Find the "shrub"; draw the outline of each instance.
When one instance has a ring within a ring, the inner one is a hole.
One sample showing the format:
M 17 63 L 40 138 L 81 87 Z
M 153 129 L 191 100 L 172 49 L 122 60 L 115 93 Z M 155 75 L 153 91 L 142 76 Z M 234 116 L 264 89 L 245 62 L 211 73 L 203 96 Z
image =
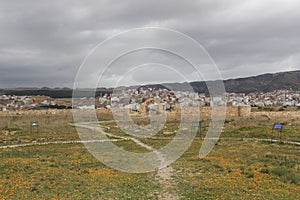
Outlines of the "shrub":
M 270 172 L 270 170 L 266 167 L 263 168 L 259 171 L 264 174 L 269 174 Z
M 287 173 L 287 169 L 281 168 L 275 168 L 272 170 L 272 174 L 276 175 L 280 177 L 285 175 Z
M 254 172 L 247 172 L 246 175 L 247 178 L 254 178 Z
M 272 170 L 272 173 L 275 175 L 279 176 L 282 181 L 288 183 L 298 184 L 300 181 L 300 176 L 297 174 L 285 168 L 276 168 Z
M 240 169 L 243 173 L 245 168 L 244 167 L 244 166 L 240 166 Z
M 289 173 L 284 176 L 282 178 L 284 182 L 288 182 L 294 184 L 298 184 L 300 181 L 300 176 L 294 173 Z
M 229 167 L 227 167 L 227 172 L 230 173 L 232 172 L 232 169 Z

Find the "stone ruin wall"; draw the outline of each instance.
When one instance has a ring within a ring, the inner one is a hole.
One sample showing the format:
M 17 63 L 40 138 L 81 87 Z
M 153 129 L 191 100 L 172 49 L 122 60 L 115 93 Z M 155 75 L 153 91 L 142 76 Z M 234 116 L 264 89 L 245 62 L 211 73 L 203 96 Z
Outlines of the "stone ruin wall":
M 226 118 L 243 117 L 250 117 L 251 115 L 251 107 L 249 106 L 244 106 L 240 107 L 226 107 Z M 212 108 L 210 107 L 200 107 L 200 118 L 210 118 L 211 116 Z M 197 110 L 193 109 L 191 109 L 190 114 L 192 115 L 196 115 L 198 114 Z M 176 111 L 169 114 L 171 116 L 175 116 L 181 113 L 179 112 L 181 111 Z M 216 107 L 216 110 L 218 110 L 218 107 Z M 217 112 L 217 114 L 219 113 L 223 113 L 221 112 Z
M 251 112 L 250 117 L 254 117 L 265 116 L 272 118 L 300 118 L 300 111 L 289 111 L 273 112 L 267 112 L 263 111 L 261 112 Z
M 299 118 L 300 116 L 300 111 L 290 111 L 272 112 L 268 112 L 264 111 L 260 112 L 251 112 L 251 107 L 249 106 L 242 106 L 240 107 L 227 107 L 226 110 L 226 118 L 243 117 L 251 117 L 268 116 L 272 118 Z M 37 116 L 42 115 L 72 115 L 72 110 L 57 110 L 53 109 L 51 110 L 38 110 L 16 111 L 10 111 L 0 112 L 0 116 L 19 115 L 33 115 Z M 209 107 L 201 107 L 200 110 L 200 117 L 203 118 L 210 118 L 211 114 L 211 108 Z M 103 109 L 96 110 L 97 114 L 104 113 L 109 113 L 107 110 Z M 170 113 L 169 114 L 169 115 L 174 116 L 179 114 L 179 113 L 175 111 Z M 191 109 L 191 114 L 197 114 L 197 110 Z
M 61 109 L 58 110 L 54 109 L 51 109 L 47 110 L 29 110 L 11 111 L 4 111 L 0 112 L 0 116 L 20 115 L 37 115 L 35 116 L 44 115 L 62 115 L 71 114 L 71 110 Z

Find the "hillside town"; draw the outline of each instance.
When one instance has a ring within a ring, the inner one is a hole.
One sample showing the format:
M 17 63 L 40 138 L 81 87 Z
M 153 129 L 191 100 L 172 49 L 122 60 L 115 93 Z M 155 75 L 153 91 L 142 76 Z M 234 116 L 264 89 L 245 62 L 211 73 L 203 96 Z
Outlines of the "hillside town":
M 300 91 L 284 90 L 276 90 L 278 91 L 264 93 L 260 92 L 255 92 L 246 94 L 244 93 L 226 93 L 225 95 L 226 99 L 212 99 L 208 94 L 185 91 L 171 91 L 167 89 L 147 88 L 141 87 L 137 89 L 128 89 L 120 90 L 111 94 L 112 93 L 107 93 L 103 94 L 95 100 L 94 98 L 82 98 L 78 100 L 82 104 L 78 104 L 77 108 L 84 109 L 101 108 L 105 108 L 109 109 L 113 107 L 123 108 L 127 108 L 133 111 L 140 112 L 142 108 L 142 105 L 146 103 L 146 110 L 157 110 L 158 106 L 162 106 L 162 109 L 169 111 L 173 110 L 178 105 L 183 106 L 202 107 L 209 106 L 213 103 L 223 105 L 226 101 L 226 105 L 234 107 L 237 106 L 265 107 L 300 107 Z M 0 95 L 0 111 L 30 110 L 35 109 L 66 108 L 62 105 L 59 105 L 56 100 L 48 96 L 26 96 L 4 95 Z
M 45 109 L 49 108 L 54 107 L 57 105 L 54 99 L 47 96 L 25 96 L 5 95 L 1 95 L 0 98 L 0 111 L 12 111 L 21 110 L 40 109 Z
M 210 96 L 203 93 L 190 92 L 176 91 L 170 91 L 166 89 L 146 88 L 140 88 L 136 90 L 129 89 L 121 91 L 117 93 L 112 95 L 106 94 L 99 98 L 100 106 L 108 108 L 113 107 L 123 107 L 131 109 L 131 110 L 140 111 L 141 105 L 144 102 L 148 99 L 152 99 L 148 105 L 148 110 L 154 109 L 152 108 L 159 105 L 158 103 L 162 104 L 165 110 L 171 110 L 177 106 L 175 105 L 198 107 L 211 106 L 212 103 L 223 105 L 225 101 L 227 106 L 240 106 L 263 107 L 275 107 L 279 106 L 286 107 L 300 107 L 300 91 L 284 90 L 280 90 L 272 92 L 262 93 L 251 93 L 247 94 L 243 93 L 226 93 L 225 96 L 226 99 L 212 99 Z

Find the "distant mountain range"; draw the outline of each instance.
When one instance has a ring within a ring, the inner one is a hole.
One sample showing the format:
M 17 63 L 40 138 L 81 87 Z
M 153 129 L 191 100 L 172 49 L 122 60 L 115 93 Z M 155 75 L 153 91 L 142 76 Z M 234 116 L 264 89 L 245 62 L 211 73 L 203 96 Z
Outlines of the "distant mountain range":
M 271 92 L 277 90 L 287 90 L 291 89 L 300 91 L 300 70 L 292 71 L 275 73 L 273 74 L 269 73 L 256 76 L 253 76 L 244 78 L 240 78 L 224 80 L 224 84 L 226 92 L 244 93 L 259 92 Z M 146 85 L 145 87 L 162 88 L 175 88 L 179 90 L 183 88 L 186 83 L 167 83 L 163 85 L 157 84 Z M 196 92 L 203 93 L 208 93 L 208 88 L 207 90 L 206 82 L 202 81 L 198 81 L 194 82 L 189 83 Z M 207 82 L 213 82 L 212 80 Z
M 227 92 L 245 93 L 256 92 L 271 92 L 277 90 L 286 90 L 290 89 L 295 90 L 300 90 L 300 70 L 292 71 L 275 73 L 273 74 L 269 73 L 245 78 L 230 79 L 224 81 L 224 85 Z M 189 84 L 191 84 L 195 91 L 200 92 L 204 91 L 207 92 L 206 84 L 202 82 L 193 82 Z
M 286 90 L 284 89 L 300 90 L 300 70 L 295 71 L 282 72 L 271 74 L 271 73 L 255 76 L 243 78 L 232 79 L 224 80 L 224 85 L 227 92 L 245 93 L 256 92 L 271 92 L 277 90 Z M 15 95 L 43 95 L 50 96 L 54 98 L 71 98 L 73 90 L 69 88 L 52 88 L 44 87 L 42 88 L 24 88 L 4 89 L 0 89 L 0 94 Z M 197 81 L 189 83 L 193 88 L 195 92 L 204 93 L 209 93 L 205 81 Z M 184 87 L 184 83 L 168 83 L 161 85 L 157 84 L 146 85 L 142 87 L 147 87 L 164 88 L 168 87 L 179 90 Z M 95 96 L 105 93 L 112 92 L 113 88 L 98 88 Z M 91 90 L 87 89 L 79 89 L 83 97 Z M 126 88 L 131 88 L 129 87 L 123 87 Z

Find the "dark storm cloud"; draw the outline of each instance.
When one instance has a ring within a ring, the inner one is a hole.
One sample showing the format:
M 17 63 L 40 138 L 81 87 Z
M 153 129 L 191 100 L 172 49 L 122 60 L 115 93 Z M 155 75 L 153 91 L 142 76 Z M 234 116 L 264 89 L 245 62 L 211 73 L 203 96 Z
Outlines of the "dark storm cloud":
M 195 39 L 206 48 L 220 69 L 223 77 L 227 78 L 252 75 L 267 72 L 291 70 L 300 68 L 300 28 L 298 24 L 300 17 L 298 10 L 300 2 L 296 0 L 281 1 L 275 0 L 264 1 L 254 0 L 240 1 L 236 0 L 226 1 L 213 1 L 209 0 L 195 1 L 176 1 L 172 0 L 156 1 L 141 0 L 121 1 L 102 0 L 98 1 L 39 1 L 30 0 L 26 1 L 1 1 L 0 6 L 0 87 L 35 86 L 72 86 L 78 68 L 89 51 L 99 43 L 108 37 L 119 32 L 139 27 L 154 26 L 169 28 L 183 32 Z M 117 79 L 119 74 L 114 72 L 113 76 Z

